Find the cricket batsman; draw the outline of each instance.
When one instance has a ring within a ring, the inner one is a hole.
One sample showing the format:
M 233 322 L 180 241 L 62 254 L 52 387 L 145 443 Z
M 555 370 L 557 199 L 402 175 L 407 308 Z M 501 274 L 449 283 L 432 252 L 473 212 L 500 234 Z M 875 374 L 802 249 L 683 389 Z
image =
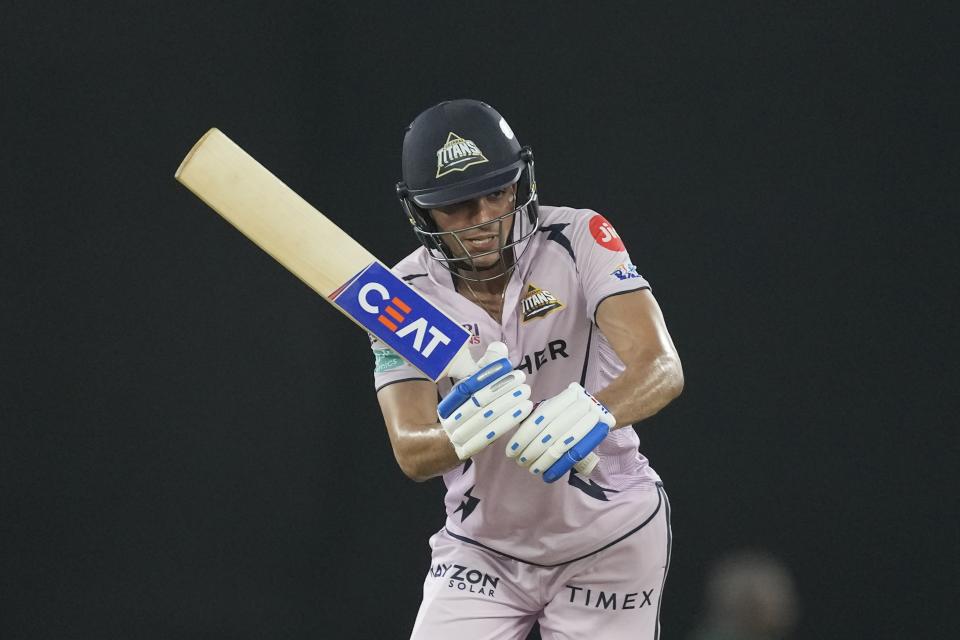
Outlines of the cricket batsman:
M 475 100 L 452 100 L 428 108 L 407 127 L 402 150 L 402 181 L 396 186 L 403 210 L 421 246 L 395 266 L 394 271 L 468 330 L 477 371 L 467 379 L 432 382 L 378 340 L 373 340 L 376 391 L 395 456 L 404 474 L 419 482 L 440 475 L 446 484 L 446 525 L 431 537 L 432 560 L 411 637 L 418 640 L 449 638 L 484 640 L 523 639 L 537 620 L 544 640 L 659 639 L 659 614 L 671 551 L 670 506 L 661 479 L 640 452 L 634 424 L 654 414 L 678 396 L 684 386 L 681 363 L 649 284 L 637 270 L 621 238 L 606 217 L 592 210 L 539 205 L 532 149 L 522 146 L 506 120 L 491 106 Z M 593 469 L 573 466 L 592 452 L 600 459 Z

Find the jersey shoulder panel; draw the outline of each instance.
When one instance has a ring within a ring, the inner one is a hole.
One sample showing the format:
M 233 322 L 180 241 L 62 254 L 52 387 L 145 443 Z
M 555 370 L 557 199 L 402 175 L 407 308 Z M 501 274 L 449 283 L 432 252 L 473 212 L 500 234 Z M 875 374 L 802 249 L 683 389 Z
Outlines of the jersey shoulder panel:
M 597 232 L 593 229 L 606 220 L 594 210 L 559 206 L 545 206 L 541 208 L 540 237 L 540 248 L 550 246 L 562 248 L 577 265 L 579 271 L 582 254 L 586 251 L 592 250 Z
M 569 207 L 545 207 L 548 211 L 547 215 L 543 216 L 541 226 L 547 226 L 564 225 L 564 232 L 572 239 L 581 239 L 585 236 L 592 236 L 596 234 L 595 227 L 599 227 L 606 219 L 595 210 Z
M 544 206 L 540 208 L 542 224 L 568 223 L 581 227 L 588 225 L 590 220 L 595 216 L 600 215 L 597 211 L 590 209 L 579 208 L 564 206 Z
M 576 216 L 576 210 L 568 207 L 540 206 L 540 213 L 539 232 L 535 237 L 531 255 L 555 251 L 568 255 L 575 266 L 576 256 L 572 243 L 571 224 Z
M 392 269 L 395 273 L 408 283 L 414 286 L 423 286 L 421 280 L 428 277 L 431 273 L 431 263 L 433 260 L 424 247 L 419 247 L 394 265 Z
M 589 209 L 577 209 L 569 207 L 549 207 L 540 229 L 546 230 L 545 239 L 561 244 L 574 259 L 576 269 L 587 304 L 586 310 L 590 318 L 594 318 L 597 307 L 607 297 L 640 289 L 649 289 L 650 285 L 633 264 L 624 242 L 611 223 L 599 212 Z

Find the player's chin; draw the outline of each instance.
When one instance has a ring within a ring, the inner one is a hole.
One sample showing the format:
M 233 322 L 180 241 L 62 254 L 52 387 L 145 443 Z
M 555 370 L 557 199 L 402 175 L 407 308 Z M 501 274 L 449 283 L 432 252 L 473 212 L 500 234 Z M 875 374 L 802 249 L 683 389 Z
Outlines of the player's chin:
M 485 271 L 498 266 L 502 261 L 500 252 L 474 257 L 465 258 L 461 264 L 463 268 L 469 271 Z

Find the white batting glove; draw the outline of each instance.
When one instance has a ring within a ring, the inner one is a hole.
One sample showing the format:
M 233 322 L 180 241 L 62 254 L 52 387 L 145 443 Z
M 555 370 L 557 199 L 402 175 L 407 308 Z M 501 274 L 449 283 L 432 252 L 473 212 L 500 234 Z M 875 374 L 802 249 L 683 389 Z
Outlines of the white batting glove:
M 545 481 L 552 482 L 566 473 L 571 467 L 590 453 L 606 436 L 609 431 L 616 423 L 612 414 L 580 385 L 574 382 L 559 394 L 541 403 L 535 412 L 525 420 L 507 445 L 506 455 L 517 460 L 518 464 L 527 468 L 535 475 L 542 475 Z
M 507 346 L 500 341 L 489 345 L 487 351 L 478 363 L 479 369 L 472 375 L 456 384 L 438 405 L 438 414 L 441 424 L 452 443 L 459 458 L 464 461 L 474 456 L 498 438 L 521 423 L 530 413 L 533 407 L 530 397 L 530 387 L 524 383 L 525 375 L 522 371 L 514 370 L 507 357 Z

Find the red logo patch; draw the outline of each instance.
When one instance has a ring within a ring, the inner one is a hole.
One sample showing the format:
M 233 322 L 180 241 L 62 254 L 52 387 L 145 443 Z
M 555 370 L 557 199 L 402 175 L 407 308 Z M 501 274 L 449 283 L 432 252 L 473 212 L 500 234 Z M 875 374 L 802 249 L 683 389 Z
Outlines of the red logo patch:
M 598 214 L 591 218 L 589 225 L 590 232 L 597 243 L 601 246 L 611 251 L 624 251 L 625 247 L 620 237 L 610 223 L 601 215 Z

